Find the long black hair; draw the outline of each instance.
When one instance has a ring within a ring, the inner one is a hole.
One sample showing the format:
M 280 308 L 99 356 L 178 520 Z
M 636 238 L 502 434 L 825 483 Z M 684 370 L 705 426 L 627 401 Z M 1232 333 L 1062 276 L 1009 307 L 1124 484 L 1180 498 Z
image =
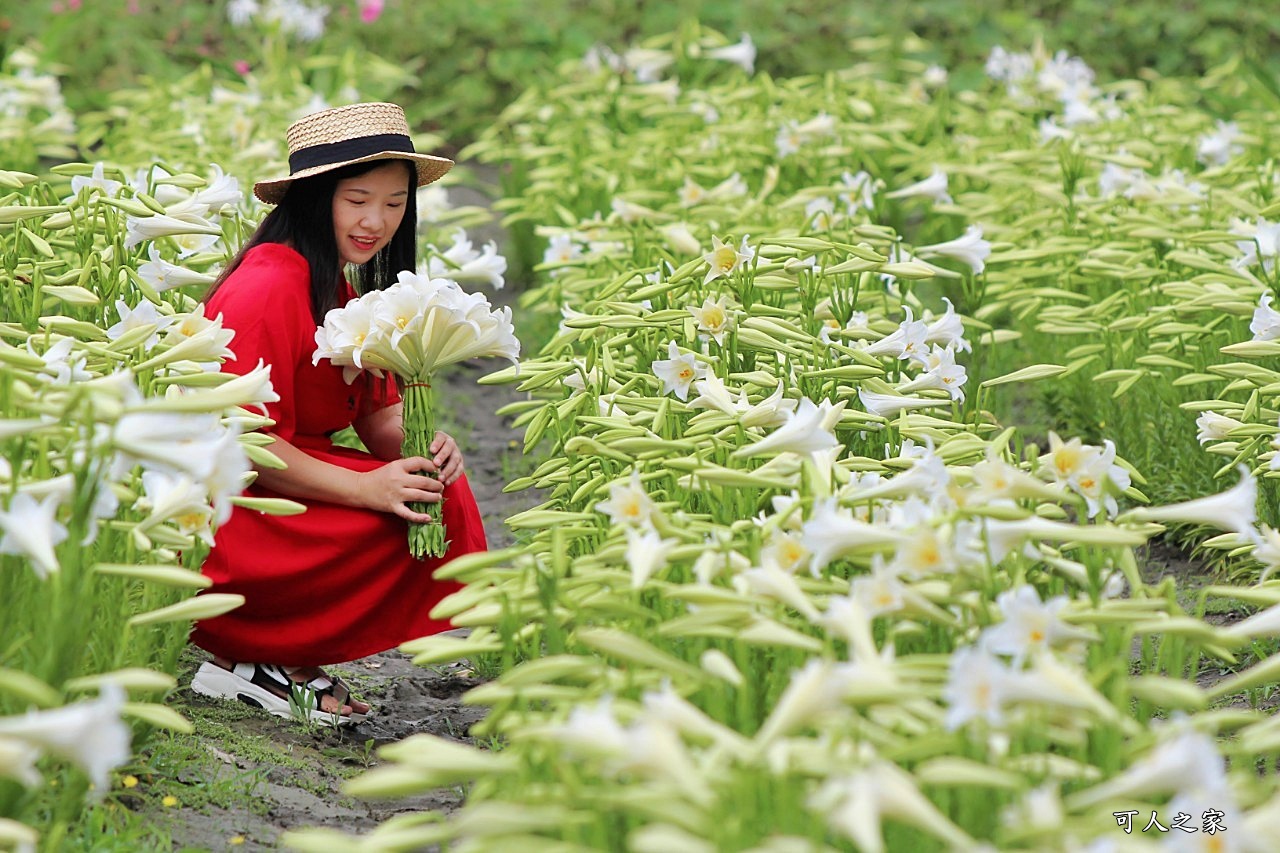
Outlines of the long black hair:
M 339 287 L 342 277 L 332 215 L 334 194 L 339 181 L 364 174 L 389 162 L 383 159 L 346 166 L 293 182 L 280 202 L 264 219 L 205 295 L 206 302 L 238 267 L 249 249 L 264 243 L 288 244 L 306 259 L 310 270 L 310 299 L 313 318 L 319 326 L 328 311 L 339 306 Z M 416 266 L 416 171 L 408 160 L 398 160 L 404 163 L 409 192 L 406 200 L 404 217 L 389 243 L 366 263 L 352 269 L 351 282 L 359 294 L 391 286 L 401 270 L 414 270 Z

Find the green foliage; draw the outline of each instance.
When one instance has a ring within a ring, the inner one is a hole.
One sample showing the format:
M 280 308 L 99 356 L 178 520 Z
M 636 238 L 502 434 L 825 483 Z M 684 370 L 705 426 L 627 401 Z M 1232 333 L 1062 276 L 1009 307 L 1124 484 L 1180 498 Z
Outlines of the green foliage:
M 292 61 L 352 50 L 364 61 L 375 56 L 404 70 L 411 78 L 392 97 L 411 105 L 410 117 L 417 125 L 437 129 L 456 145 L 470 140 L 531 81 L 543 79 L 563 60 L 579 59 L 596 43 L 618 51 L 696 20 L 733 40 L 748 32 L 759 49 L 758 67 L 776 78 L 846 68 L 864 61 L 862 37 L 888 36 L 901 49 L 912 46 L 912 34 L 931 42 L 929 57 L 950 69 L 956 82 L 970 86 L 981 77 L 982 62 L 994 45 L 1026 50 L 1035 39 L 1083 57 L 1106 78 L 1132 77 L 1148 67 L 1161 74 L 1200 74 L 1239 51 L 1257 58 L 1276 73 L 1277 22 L 1264 6 L 1242 0 L 1191 3 L 1148 0 L 1119 4 L 1098 0 L 995 0 L 978 4 L 941 0 L 891 4 L 787 0 L 689 0 L 683 3 L 629 3 L 612 0 L 489 0 L 483 3 L 426 3 L 390 0 L 378 21 L 361 23 L 353 0 L 332 2 L 324 36 L 315 42 L 290 44 Z M 253 26 L 232 27 L 227 18 L 225 0 L 197 3 L 136 0 L 137 14 L 96 14 L 90 4 L 71 10 L 64 4 L 6 0 L 0 7 L 0 55 L 38 38 L 44 53 L 63 64 L 68 102 L 77 111 L 103 108 L 107 94 L 147 78 L 170 79 L 206 62 L 229 78 L 238 62 L 258 70 L 264 63 L 263 33 Z

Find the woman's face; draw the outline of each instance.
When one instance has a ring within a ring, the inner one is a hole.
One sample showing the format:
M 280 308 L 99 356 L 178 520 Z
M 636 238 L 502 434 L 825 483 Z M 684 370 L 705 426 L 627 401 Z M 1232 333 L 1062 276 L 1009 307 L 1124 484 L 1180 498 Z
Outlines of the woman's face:
M 344 264 L 360 265 L 367 262 L 390 242 L 402 222 L 409 193 L 409 176 L 405 163 L 401 161 L 390 161 L 361 175 L 337 182 L 332 202 L 332 216 L 339 256 Z

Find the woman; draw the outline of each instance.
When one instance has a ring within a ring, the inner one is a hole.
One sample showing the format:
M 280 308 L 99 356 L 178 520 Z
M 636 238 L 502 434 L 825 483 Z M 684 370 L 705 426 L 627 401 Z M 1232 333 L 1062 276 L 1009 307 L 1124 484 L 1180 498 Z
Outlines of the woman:
M 326 313 L 362 292 L 391 285 L 400 270 L 415 268 L 416 188 L 442 177 L 453 161 L 414 152 L 403 111 L 391 104 L 356 104 L 306 116 L 288 129 L 290 176 L 255 184 L 256 196 L 276 205 L 208 293 L 206 312 L 237 333 L 229 345 L 237 357 L 222 369 L 242 373 L 265 361 L 280 402 L 269 405 L 271 450 L 288 468 L 259 468 L 248 495 L 291 498 L 308 506 L 306 513 L 281 518 L 239 508 L 219 531 L 202 572 L 214 581 L 210 591 L 244 594 L 245 604 L 223 616 L 196 624 L 191 640 L 214 655 L 192 679 L 195 693 L 242 700 L 283 716 L 291 715 L 290 696 L 319 723 L 359 721 L 370 709 L 320 665 L 358 658 L 452 626 L 427 616 L 434 605 L 457 586 L 431 578 L 443 560 L 486 548 L 480 513 L 463 473 L 463 457 L 451 436 L 437 432 L 431 445 L 432 458 L 400 458 L 401 408 L 394 380 L 362 375 L 349 385 L 330 361 L 312 364 L 316 329 Z M 450 543 L 446 559 L 414 560 L 407 550 L 406 521 L 431 522 L 433 514 L 414 512 L 410 502 L 439 503 L 442 493 Z M 330 436 L 352 425 L 369 453 L 334 445 Z

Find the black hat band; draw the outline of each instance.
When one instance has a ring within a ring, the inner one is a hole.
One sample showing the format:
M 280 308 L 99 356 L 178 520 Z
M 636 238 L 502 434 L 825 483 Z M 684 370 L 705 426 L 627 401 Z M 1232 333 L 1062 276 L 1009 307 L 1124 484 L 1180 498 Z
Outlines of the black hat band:
M 412 154 L 416 153 L 410 138 L 403 134 L 378 134 L 305 147 L 293 152 L 289 156 L 289 165 L 291 174 L 310 168 L 348 162 L 379 153 L 391 151 Z

